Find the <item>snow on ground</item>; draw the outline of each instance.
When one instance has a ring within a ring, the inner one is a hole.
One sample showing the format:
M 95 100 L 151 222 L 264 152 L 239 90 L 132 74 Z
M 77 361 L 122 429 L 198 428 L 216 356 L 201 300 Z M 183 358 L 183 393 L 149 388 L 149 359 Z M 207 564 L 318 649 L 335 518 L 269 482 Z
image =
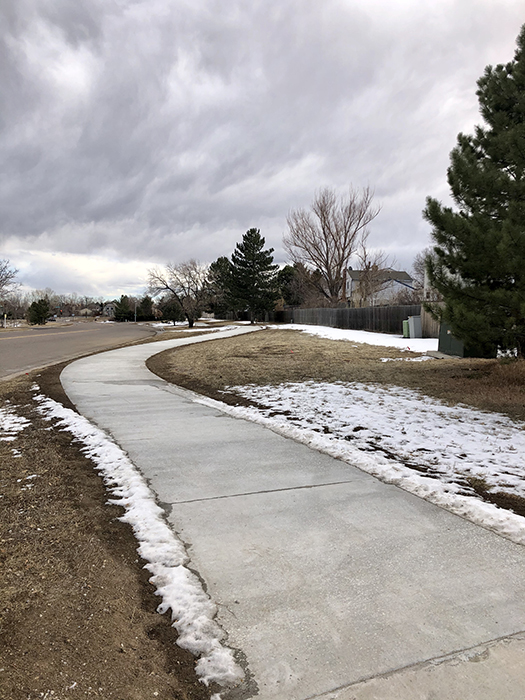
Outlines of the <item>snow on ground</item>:
M 222 685 L 233 684 L 244 678 L 244 672 L 235 662 L 232 651 L 220 643 L 224 633 L 215 622 L 216 608 L 203 589 L 200 580 L 184 565 L 189 561 L 185 549 L 164 519 L 164 514 L 142 476 L 117 444 L 102 431 L 81 416 L 44 395 L 36 394 L 35 399 L 41 414 L 48 419 L 58 419 L 58 427 L 72 434 L 81 444 L 83 453 L 91 459 L 102 475 L 112 497 L 110 502 L 124 507 L 126 512 L 120 519 L 130 524 L 139 543 L 138 553 L 147 563 L 146 568 L 153 574 L 150 579 L 162 601 L 157 609 L 162 614 L 171 608 L 172 623 L 179 633 L 178 644 L 200 658 L 196 665 L 196 673 L 204 683 L 216 682 Z M 22 425 L 24 419 L 16 420 L 14 411 L 9 411 L 8 426 Z
M 484 484 L 487 490 L 525 496 L 525 423 L 515 422 L 501 414 L 485 412 L 460 405 L 451 407 L 439 401 L 408 389 L 355 383 L 317 383 L 311 381 L 273 386 L 235 386 L 227 389 L 258 403 L 261 407 L 234 407 L 204 398 L 197 401 L 219 408 L 234 416 L 255 421 L 279 433 L 343 460 L 377 477 L 431 501 L 521 544 L 525 544 L 525 518 L 483 501 L 474 491 L 473 484 Z
M 229 331 L 237 328 L 237 325 L 233 325 L 221 326 L 210 327 L 204 324 L 197 324 L 192 328 L 180 329 L 178 330 L 193 332 L 197 327 L 200 332 L 216 332 Z
M 6 402 L 4 406 L 0 408 L 0 441 L 14 441 L 18 433 L 22 431 L 31 422 L 23 417 L 17 415 L 14 409 Z
M 188 325 L 187 321 L 180 321 L 174 323 L 170 321 L 166 321 L 164 322 L 160 322 L 152 323 L 148 324 L 156 328 L 172 328 L 170 329 L 177 328 L 182 330 L 181 326 L 185 326 L 187 330 Z M 198 326 L 198 321 L 197 324 Z
M 394 484 L 521 544 L 525 544 L 525 519 L 481 500 L 471 486 L 478 479 L 490 490 L 525 496 L 525 425 L 498 414 L 484 412 L 461 405 L 452 407 L 411 390 L 354 383 L 323 383 L 305 382 L 270 386 L 241 386 L 228 389 L 259 403 L 261 407 L 236 407 L 195 395 L 194 400 L 217 408 L 236 417 L 248 419 L 345 461 L 389 483 Z M 203 682 L 234 683 L 245 675 L 234 660 L 231 650 L 221 644 L 222 632 L 213 620 L 216 611 L 197 578 L 185 566 L 188 560 L 183 546 L 169 527 L 143 478 L 119 447 L 104 433 L 81 416 L 45 396 L 36 395 L 39 409 L 45 417 L 59 419 L 59 425 L 77 438 L 102 475 L 115 503 L 127 509 L 122 520 L 131 524 L 139 543 L 139 553 L 149 563 L 145 566 L 153 575 L 151 579 L 162 599 L 159 611 L 172 610 L 172 621 L 179 633 L 179 644 L 200 657 L 196 669 Z M 399 336 L 295 324 L 269 327 L 298 330 L 327 338 L 423 352 L 437 349 L 436 339 L 405 339 Z M 6 405 L 0 412 L 0 439 L 13 439 L 29 422 L 17 415 L 13 407 Z
M 159 328 L 166 330 L 175 330 L 183 332 L 194 332 L 195 330 L 199 330 L 199 332 L 216 332 L 220 331 L 231 330 L 237 327 L 237 325 L 219 326 L 211 327 L 204 323 L 198 322 L 191 328 L 187 327 L 187 322 L 177 322 L 176 324 L 164 322 L 165 323 L 160 322 L 158 323 L 150 324 L 152 327 Z
M 431 356 L 427 355 L 423 355 L 415 358 L 410 357 L 406 358 L 380 358 L 380 361 L 383 362 L 400 361 L 419 362 L 429 360 L 434 360 L 435 358 Z
M 285 324 L 277 326 L 268 326 L 271 328 L 282 330 L 298 330 L 313 335 L 334 340 L 344 340 L 358 343 L 362 343 L 385 347 L 394 347 L 403 350 L 409 350 L 415 352 L 437 351 L 438 347 L 438 339 L 432 338 L 404 338 L 399 335 L 395 335 L 356 330 L 350 330 L 320 326 L 301 324 Z

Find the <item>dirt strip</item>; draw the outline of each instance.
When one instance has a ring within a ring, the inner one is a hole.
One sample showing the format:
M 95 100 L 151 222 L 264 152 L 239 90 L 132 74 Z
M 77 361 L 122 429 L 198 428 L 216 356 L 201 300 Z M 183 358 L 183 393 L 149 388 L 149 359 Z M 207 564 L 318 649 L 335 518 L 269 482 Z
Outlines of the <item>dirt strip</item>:
M 136 551 L 137 545 L 130 527 L 118 521 L 123 509 L 106 503 L 107 492 L 91 461 L 84 456 L 70 434 L 55 427 L 36 412 L 31 387 L 36 380 L 42 392 L 71 408 L 58 379 L 61 365 L 0 384 L 0 403 L 31 422 L 10 441 L 0 440 L 0 550 L 1 590 L 0 621 L 0 697 L 11 700 L 82 698 L 103 698 L 107 700 L 205 700 L 213 691 L 198 681 L 194 672 L 194 656 L 176 646 L 177 635 L 167 615 L 161 616 L 155 610 L 159 603 Z

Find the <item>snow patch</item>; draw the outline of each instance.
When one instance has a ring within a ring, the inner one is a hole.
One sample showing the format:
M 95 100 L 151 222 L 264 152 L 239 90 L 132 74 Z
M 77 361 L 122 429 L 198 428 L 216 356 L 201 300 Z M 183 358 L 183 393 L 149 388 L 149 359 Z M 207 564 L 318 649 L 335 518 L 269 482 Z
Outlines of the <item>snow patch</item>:
M 17 415 L 13 407 L 6 402 L 0 409 L 0 441 L 14 441 L 19 433 L 25 429 L 30 424 L 29 420 L 21 416 Z
M 381 362 L 404 361 L 414 362 L 418 362 L 436 359 L 431 356 L 426 355 L 413 358 L 380 358 Z
M 313 335 L 333 340 L 341 340 L 386 347 L 394 347 L 403 350 L 418 352 L 438 351 L 438 339 L 432 338 L 404 338 L 400 335 L 395 335 L 357 330 L 350 330 L 320 326 L 316 326 L 304 324 L 285 324 L 278 326 L 267 326 L 270 328 L 281 330 L 298 330 Z
M 101 430 L 90 423 L 87 419 L 44 395 L 35 395 L 39 412 L 48 419 L 57 419 L 61 429 L 69 432 L 82 443 L 82 452 L 92 460 L 102 475 L 111 496 L 110 502 L 124 507 L 126 513 L 119 519 L 131 525 L 139 544 L 138 550 L 141 557 L 147 561 L 146 568 L 153 574 L 150 580 L 156 587 L 156 594 L 163 599 L 157 610 L 162 614 L 171 608 L 172 623 L 179 633 L 178 644 L 200 658 L 196 665 L 197 674 L 203 683 L 217 682 L 222 685 L 237 683 L 244 678 L 244 672 L 235 662 L 232 650 L 221 645 L 224 634 L 215 621 L 216 608 L 204 591 L 198 578 L 185 566 L 189 559 L 184 548 L 164 519 L 164 514 L 142 476 L 119 446 Z
M 195 398 L 197 402 L 212 406 L 232 415 L 259 423 L 278 433 L 345 461 L 388 483 L 394 484 L 521 544 L 525 544 L 525 518 L 481 500 L 474 487 L 481 485 L 488 492 L 496 492 L 525 497 L 525 423 L 518 423 L 501 414 L 485 412 L 464 406 L 451 406 L 408 389 L 351 383 L 325 383 L 305 382 L 266 386 L 229 387 L 228 389 L 265 407 L 234 407 L 206 398 Z
M 186 322 L 177 322 L 176 324 L 170 323 L 158 323 L 150 324 L 152 327 L 161 328 L 165 330 L 176 330 L 180 332 L 194 332 L 197 330 L 202 333 L 209 332 L 219 332 L 232 330 L 237 328 L 237 325 L 234 325 L 210 327 L 202 323 L 197 323 L 191 328 L 188 327 Z

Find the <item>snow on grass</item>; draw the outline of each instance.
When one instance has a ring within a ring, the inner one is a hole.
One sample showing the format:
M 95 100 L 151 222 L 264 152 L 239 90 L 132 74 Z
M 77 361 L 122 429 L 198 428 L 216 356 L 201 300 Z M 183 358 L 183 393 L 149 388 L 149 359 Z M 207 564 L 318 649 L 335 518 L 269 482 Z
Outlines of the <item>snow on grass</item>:
M 21 416 L 17 415 L 13 407 L 7 401 L 0 409 L 0 441 L 14 441 L 19 433 L 30 424 L 29 420 Z
M 152 327 L 161 328 L 165 330 L 176 330 L 180 332 L 194 332 L 197 330 L 200 332 L 214 332 L 231 330 L 237 328 L 237 325 L 219 326 L 211 327 L 204 323 L 195 323 L 193 327 L 189 328 L 186 322 L 177 322 L 176 324 L 165 322 L 160 322 L 158 323 L 150 324 Z
M 183 326 L 188 327 L 187 321 L 182 321 L 176 322 L 166 321 L 162 322 L 151 323 L 150 325 L 155 328 L 179 328 Z
M 394 347 L 403 350 L 407 350 L 415 352 L 420 352 L 437 351 L 438 347 L 438 339 L 432 338 L 404 338 L 400 335 L 396 335 L 357 330 L 351 330 L 303 324 L 285 324 L 278 326 L 268 326 L 271 328 L 282 330 L 298 330 L 313 335 L 333 340 L 343 340 L 385 347 Z
M 58 419 L 58 426 L 72 434 L 81 444 L 83 453 L 92 460 L 102 475 L 112 497 L 109 502 L 123 507 L 126 512 L 120 519 L 131 525 L 139 544 L 138 553 L 148 562 L 145 567 L 152 573 L 151 581 L 162 601 L 157 610 L 162 614 L 171 608 L 172 623 L 179 635 L 177 644 L 199 657 L 196 667 L 197 676 L 207 685 L 212 681 L 224 685 L 238 683 L 244 676 L 244 671 L 235 663 L 232 650 L 222 645 L 223 633 L 214 620 L 217 610 L 203 589 L 198 577 L 187 568 L 188 557 L 184 547 L 167 524 L 162 509 L 156 504 L 155 499 L 144 479 L 126 455 L 112 439 L 82 416 L 39 393 L 35 397 L 40 414 L 49 419 Z
M 210 327 L 204 324 L 195 324 L 194 328 L 183 328 L 177 329 L 183 332 L 192 332 L 196 330 L 196 328 L 200 332 L 219 332 L 232 330 L 238 327 L 235 325 L 222 326 Z
M 413 358 L 412 357 L 406 358 L 380 358 L 381 362 L 401 361 L 418 362 L 429 360 L 434 360 L 435 358 L 431 356 L 427 355 L 424 355 Z
M 451 406 L 408 389 L 356 383 L 317 383 L 311 381 L 273 386 L 236 386 L 227 389 L 262 405 L 258 407 L 233 407 L 206 399 L 197 400 L 239 417 L 255 421 L 279 433 L 343 460 L 385 481 L 396 485 L 521 544 L 525 544 L 525 518 L 486 502 L 477 496 L 473 486 L 482 485 L 486 490 L 525 497 L 525 424 L 516 422 L 501 414 L 485 412 L 461 405 Z

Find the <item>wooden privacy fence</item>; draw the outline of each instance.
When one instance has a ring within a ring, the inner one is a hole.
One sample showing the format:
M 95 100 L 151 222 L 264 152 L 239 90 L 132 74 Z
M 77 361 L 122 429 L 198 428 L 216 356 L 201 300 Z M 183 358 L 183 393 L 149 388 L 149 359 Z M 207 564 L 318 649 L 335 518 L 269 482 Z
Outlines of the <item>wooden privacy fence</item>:
M 421 312 L 421 305 L 403 305 L 395 306 L 353 308 L 325 308 L 285 309 L 282 313 L 285 324 L 291 322 L 312 325 L 322 325 L 336 328 L 362 330 L 396 334 L 402 334 L 403 330 L 402 322 L 410 316 L 419 316 Z

